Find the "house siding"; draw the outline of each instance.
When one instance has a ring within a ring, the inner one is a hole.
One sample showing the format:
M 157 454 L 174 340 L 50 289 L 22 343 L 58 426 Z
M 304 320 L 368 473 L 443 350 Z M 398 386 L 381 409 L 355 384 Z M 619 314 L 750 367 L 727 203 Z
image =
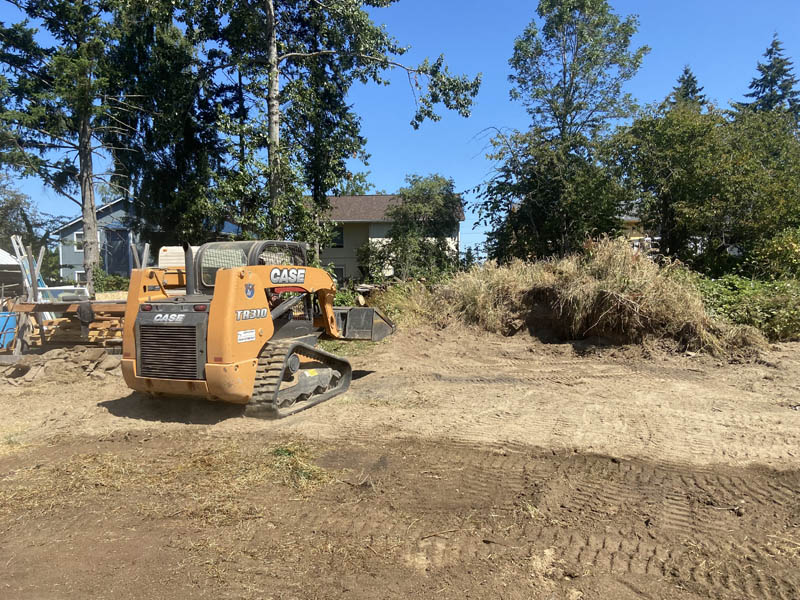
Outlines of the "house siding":
M 132 263 L 130 248 L 131 241 L 135 241 L 139 247 L 138 240 L 130 231 L 126 223 L 129 216 L 123 202 L 99 208 L 97 212 L 98 224 L 99 252 L 101 260 L 107 272 L 114 274 L 129 276 Z M 84 271 L 84 252 L 76 249 L 75 240 L 75 233 L 83 232 L 83 223 L 81 219 L 68 225 L 59 231 L 60 273 L 61 279 L 67 281 L 75 281 L 78 273 Z
M 321 252 L 321 261 L 324 266 L 332 265 L 337 268 L 342 268 L 344 272 L 344 279 L 362 280 L 362 275 L 359 265 L 357 255 L 358 249 L 367 242 L 389 243 L 389 231 L 392 226 L 392 222 L 375 222 L 341 223 L 343 230 L 343 248 L 323 248 Z M 453 250 L 458 252 L 460 241 L 460 228 L 454 232 L 452 237 L 448 238 L 448 243 Z
M 358 265 L 357 252 L 360 247 L 370 240 L 370 223 L 343 223 L 343 248 L 324 248 L 321 252 L 321 263 L 326 266 L 332 263 L 335 267 L 344 268 L 344 279 L 361 279 L 361 273 Z

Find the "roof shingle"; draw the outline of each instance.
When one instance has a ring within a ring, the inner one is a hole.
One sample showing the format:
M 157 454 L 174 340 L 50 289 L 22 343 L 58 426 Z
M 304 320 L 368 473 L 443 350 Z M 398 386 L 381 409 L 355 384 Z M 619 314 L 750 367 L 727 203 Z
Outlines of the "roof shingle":
M 399 195 L 385 195 L 365 195 L 329 197 L 332 209 L 330 217 L 333 222 L 392 222 L 386 213 L 389 207 L 402 201 Z M 462 208 L 458 215 L 459 221 L 464 221 L 465 216 Z
M 330 216 L 331 220 L 337 222 L 390 222 L 391 220 L 386 213 L 388 209 L 392 204 L 400 202 L 400 197 L 396 195 L 361 195 L 359 196 L 341 196 L 329 198 L 332 209 Z

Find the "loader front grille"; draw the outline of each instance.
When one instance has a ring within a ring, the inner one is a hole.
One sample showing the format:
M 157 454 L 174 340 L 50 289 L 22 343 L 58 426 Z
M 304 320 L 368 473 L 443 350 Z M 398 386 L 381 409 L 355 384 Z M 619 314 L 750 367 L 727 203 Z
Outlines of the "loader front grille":
M 197 380 L 202 378 L 202 373 L 198 368 L 197 339 L 197 328 L 193 326 L 167 325 L 149 325 L 139 324 L 139 365 L 138 372 L 140 376 L 145 377 L 168 379 Z

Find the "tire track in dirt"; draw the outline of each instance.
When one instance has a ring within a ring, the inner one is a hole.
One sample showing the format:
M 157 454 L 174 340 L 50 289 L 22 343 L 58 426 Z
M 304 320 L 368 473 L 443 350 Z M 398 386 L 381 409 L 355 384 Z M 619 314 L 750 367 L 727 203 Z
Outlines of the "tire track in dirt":
M 799 556 L 792 557 L 770 549 L 769 535 L 781 535 L 780 520 L 789 518 L 800 502 L 800 474 L 751 469 L 745 472 L 675 463 L 655 463 L 565 452 L 543 453 L 518 444 L 497 442 L 487 448 L 462 441 L 423 445 L 408 439 L 401 443 L 403 459 L 389 460 L 378 475 L 371 471 L 380 490 L 359 490 L 359 507 L 374 505 L 378 512 L 370 519 L 361 509 L 350 513 L 340 497 L 335 497 L 336 510 L 314 527 L 329 531 L 352 531 L 380 554 L 399 557 L 404 563 L 424 570 L 471 564 L 490 556 L 517 562 L 552 549 L 562 565 L 576 577 L 602 574 L 623 577 L 630 574 L 672 581 L 705 598 L 793 599 L 800 597 Z M 742 518 L 727 503 L 735 499 L 747 508 Z M 418 478 L 421 484 L 412 489 L 406 477 Z
M 683 545 L 676 542 L 661 543 L 635 536 L 622 530 L 598 534 L 587 534 L 579 531 L 550 526 L 535 526 L 524 529 L 525 539 L 540 549 L 553 548 L 572 572 L 578 575 L 610 574 L 623 576 L 630 574 L 670 578 L 680 582 L 704 597 L 783 599 L 797 598 L 800 592 L 798 580 L 764 574 L 766 563 L 763 555 L 747 551 L 743 545 L 717 546 L 704 540 L 701 545 Z

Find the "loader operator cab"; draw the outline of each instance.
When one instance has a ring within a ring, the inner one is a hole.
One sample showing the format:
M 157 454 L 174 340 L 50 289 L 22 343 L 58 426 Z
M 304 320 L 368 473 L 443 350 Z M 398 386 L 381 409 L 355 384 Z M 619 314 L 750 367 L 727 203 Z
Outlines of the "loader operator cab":
M 307 244 L 287 241 L 269 240 L 263 241 L 211 242 L 200 247 L 193 258 L 190 246 L 184 248 L 187 267 L 191 262 L 192 268 L 186 269 L 187 285 L 186 295 L 213 297 L 218 272 L 223 269 L 252 266 L 277 265 L 285 265 L 303 267 L 307 266 Z M 314 320 L 322 314 L 314 295 L 286 287 L 265 289 L 267 304 L 273 313 L 276 339 L 310 335 L 318 337 L 319 332 L 315 333 Z M 279 317 L 275 311 L 283 304 L 285 309 L 291 299 L 291 309 L 282 311 Z M 194 286 L 189 285 L 189 280 L 194 281 Z
M 269 240 L 265 241 L 209 242 L 200 247 L 192 261 L 191 249 L 185 250 L 187 263 L 187 278 L 189 274 L 188 262 L 193 262 L 194 291 L 201 294 L 213 295 L 217 271 L 224 268 L 265 265 L 286 265 L 307 266 L 307 244 L 295 242 Z

